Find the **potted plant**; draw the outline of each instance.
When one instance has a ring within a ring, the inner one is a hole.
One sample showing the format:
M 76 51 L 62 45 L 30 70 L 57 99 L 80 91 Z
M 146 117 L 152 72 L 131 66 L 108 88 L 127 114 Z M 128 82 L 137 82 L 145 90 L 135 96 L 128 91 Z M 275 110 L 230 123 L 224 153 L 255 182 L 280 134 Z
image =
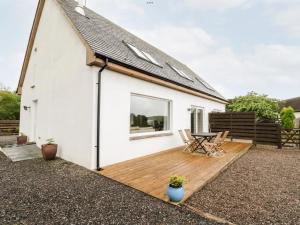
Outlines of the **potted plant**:
M 168 196 L 170 200 L 170 201 L 175 202 L 179 202 L 183 199 L 184 195 L 184 190 L 183 186 L 187 181 L 187 179 L 183 176 L 172 176 L 170 179 L 167 191 Z
M 19 136 L 17 136 L 17 143 L 18 145 L 22 145 L 27 143 L 28 137 L 22 133 L 21 132 Z
M 47 160 L 54 160 L 56 156 L 57 150 L 57 144 L 55 144 L 53 139 L 51 138 L 50 138 L 46 140 L 47 142 L 47 143 L 42 145 L 42 154 L 44 159 Z

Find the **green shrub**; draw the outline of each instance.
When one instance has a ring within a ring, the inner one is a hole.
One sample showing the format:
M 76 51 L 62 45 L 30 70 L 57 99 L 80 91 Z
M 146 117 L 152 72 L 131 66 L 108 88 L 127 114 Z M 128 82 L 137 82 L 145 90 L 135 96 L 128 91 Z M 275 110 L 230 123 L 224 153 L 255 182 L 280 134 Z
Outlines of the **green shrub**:
M 20 96 L 8 90 L 7 90 L 0 89 L 0 120 L 19 120 L 20 114 Z
M 172 176 L 170 179 L 169 185 L 174 188 L 179 188 L 183 186 L 183 183 L 184 185 L 187 181 L 187 179 L 183 176 Z
M 231 103 L 227 105 L 227 111 L 234 112 L 255 112 L 258 120 L 274 120 L 278 118 L 279 106 L 279 100 L 272 98 L 270 98 L 266 95 L 260 95 L 254 92 L 251 92 L 247 94 L 247 95 L 234 98 Z
M 281 110 L 280 114 L 281 122 L 281 126 L 286 129 L 293 129 L 295 125 L 294 120 L 295 120 L 295 116 L 294 112 L 295 113 L 293 108 L 289 106 L 290 107 L 285 107 Z

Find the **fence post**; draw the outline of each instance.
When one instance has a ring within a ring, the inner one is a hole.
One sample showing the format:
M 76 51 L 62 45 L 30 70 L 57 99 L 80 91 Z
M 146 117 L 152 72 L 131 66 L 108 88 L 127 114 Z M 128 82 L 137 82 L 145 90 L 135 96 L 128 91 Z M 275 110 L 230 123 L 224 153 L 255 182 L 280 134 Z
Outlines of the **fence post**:
M 208 119 L 209 121 L 208 120 L 209 124 L 209 132 L 211 132 L 211 113 L 208 114 Z
M 257 142 L 256 144 L 257 134 L 257 124 L 256 117 L 256 113 L 254 113 L 254 138 L 253 143 L 256 148 Z
M 299 133 L 298 140 L 298 147 L 300 151 L 300 129 L 298 129 L 298 135 Z
M 280 124 L 277 124 L 278 136 L 278 149 L 282 149 L 282 132 Z

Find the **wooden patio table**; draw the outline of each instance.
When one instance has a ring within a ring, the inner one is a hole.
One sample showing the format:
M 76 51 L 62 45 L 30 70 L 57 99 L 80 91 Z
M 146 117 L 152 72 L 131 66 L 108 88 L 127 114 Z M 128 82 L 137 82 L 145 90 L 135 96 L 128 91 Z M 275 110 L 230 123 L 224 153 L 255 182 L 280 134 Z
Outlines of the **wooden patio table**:
M 199 132 L 201 133 L 192 133 L 192 136 L 195 138 L 196 142 L 196 146 L 194 150 L 195 151 L 199 150 L 203 150 L 206 154 L 207 152 L 204 147 L 203 143 L 206 141 L 210 142 L 211 140 L 212 139 L 217 136 L 217 133 L 203 132 Z

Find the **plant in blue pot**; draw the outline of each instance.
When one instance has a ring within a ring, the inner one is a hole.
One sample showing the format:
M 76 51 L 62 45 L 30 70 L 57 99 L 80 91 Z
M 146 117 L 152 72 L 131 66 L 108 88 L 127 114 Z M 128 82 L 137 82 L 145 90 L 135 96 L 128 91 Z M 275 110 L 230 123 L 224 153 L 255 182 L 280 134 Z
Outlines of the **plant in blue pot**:
M 170 178 L 169 185 L 167 191 L 168 196 L 170 200 L 170 201 L 175 202 L 179 202 L 183 199 L 184 195 L 184 189 L 183 185 L 187 182 L 187 179 L 183 176 L 173 176 Z

